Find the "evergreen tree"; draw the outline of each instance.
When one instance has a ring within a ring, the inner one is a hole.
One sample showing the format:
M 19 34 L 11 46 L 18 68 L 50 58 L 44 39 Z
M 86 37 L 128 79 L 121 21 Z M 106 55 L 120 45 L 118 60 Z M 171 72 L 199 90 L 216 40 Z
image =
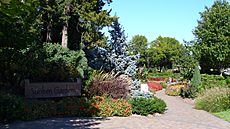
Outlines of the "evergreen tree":
M 112 25 L 111 28 L 110 32 L 109 30 L 111 36 L 110 45 L 111 50 L 110 51 L 108 54 L 108 57 L 112 65 L 112 67 L 116 72 L 120 72 L 122 75 L 123 73 L 131 77 L 135 75 L 137 70 L 136 61 L 138 59 L 138 55 L 130 56 L 128 53 L 128 45 L 126 41 L 126 37 L 124 33 L 124 31 L 118 21 L 117 19 Z
M 132 55 L 132 56 L 128 54 L 128 45 L 126 41 L 126 37 L 123 29 L 119 23 L 117 19 L 112 25 L 111 28 L 110 32 L 109 30 L 111 37 L 110 44 L 110 48 L 111 48 L 108 52 L 108 60 L 110 61 L 111 65 L 110 67 L 116 72 L 120 73 L 121 74 L 125 74 L 132 78 L 133 79 L 131 87 L 130 86 L 131 92 L 131 96 L 134 97 L 138 97 L 142 96 L 147 97 L 151 97 L 150 92 L 144 93 L 140 91 L 140 80 L 139 82 L 136 78 L 135 80 L 135 75 L 138 69 L 137 68 L 137 61 L 139 57 L 139 55 Z
M 196 66 L 194 71 L 193 76 L 191 80 L 190 95 L 190 97 L 194 98 L 195 97 L 197 92 L 198 92 L 198 88 L 201 82 L 201 77 L 200 73 L 199 66 Z

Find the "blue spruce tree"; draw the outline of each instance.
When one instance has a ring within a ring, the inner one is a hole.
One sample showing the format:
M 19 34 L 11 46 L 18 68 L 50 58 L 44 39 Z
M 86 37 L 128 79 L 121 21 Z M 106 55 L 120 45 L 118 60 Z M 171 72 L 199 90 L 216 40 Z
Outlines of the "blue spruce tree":
M 117 19 L 113 24 L 112 23 L 111 29 L 109 32 L 111 37 L 110 44 L 110 48 L 108 51 L 107 57 L 110 62 L 110 66 L 109 67 L 111 68 L 116 72 L 120 74 L 125 74 L 132 78 L 133 80 L 131 88 L 130 86 L 131 92 L 131 96 L 134 97 L 141 97 L 139 96 L 147 97 L 151 97 L 151 96 L 150 92 L 146 93 L 140 91 L 140 81 L 136 80 L 134 76 L 136 73 L 138 69 L 137 68 L 136 62 L 139 57 L 139 55 L 136 55 L 132 56 L 128 54 L 128 45 L 126 41 L 125 31 L 122 28 Z

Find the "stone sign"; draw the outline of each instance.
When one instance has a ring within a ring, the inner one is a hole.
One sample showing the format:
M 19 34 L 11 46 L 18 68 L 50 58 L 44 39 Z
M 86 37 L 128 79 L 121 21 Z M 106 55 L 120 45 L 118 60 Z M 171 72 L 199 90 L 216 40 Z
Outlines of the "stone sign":
M 74 96 L 80 96 L 81 94 L 81 80 L 79 79 L 77 79 L 77 82 L 57 82 L 39 83 L 31 83 L 27 80 L 25 83 L 25 97 L 28 98 L 44 98 L 57 97 Z

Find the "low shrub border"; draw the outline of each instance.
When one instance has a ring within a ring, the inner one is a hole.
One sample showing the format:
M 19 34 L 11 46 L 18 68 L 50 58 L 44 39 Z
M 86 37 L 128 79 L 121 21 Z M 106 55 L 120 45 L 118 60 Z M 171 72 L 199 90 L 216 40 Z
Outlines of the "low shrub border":
M 116 116 L 127 116 L 131 115 L 132 111 L 131 103 L 130 105 L 127 100 L 123 99 L 115 99 L 108 97 L 98 96 L 90 98 L 82 97 L 66 97 L 59 100 L 43 100 L 45 99 L 35 100 L 36 99 L 30 100 L 24 99 L 20 97 L 14 95 L 4 94 L 0 94 L 0 122 L 9 122 L 15 120 L 33 120 L 41 118 L 54 117 L 63 117 L 76 116 L 80 117 L 97 116 L 103 117 Z
M 128 116 L 132 114 L 136 114 L 145 115 L 156 113 L 163 113 L 166 109 L 166 103 L 162 100 L 155 97 L 151 98 L 133 98 L 127 101 L 127 100 L 121 98 L 117 99 L 112 98 L 103 96 L 95 96 L 91 98 L 81 97 L 67 97 L 56 100 L 46 100 L 42 99 L 36 100 L 28 100 L 14 95 L 4 94 L 0 94 L 0 122 L 8 122 L 16 120 L 33 120 L 42 118 L 53 117 L 82 117 L 97 116 L 101 117 L 120 116 Z
M 155 97 L 151 98 L 134 98 L 130 100 L 130 102 L 132 105 L 132 112 L 133 114 L 137 114 L 146 116 L 150 114 L 159 113 L 164 113 L 164 112 L 166 109 L 166 103 L 162 100 Z

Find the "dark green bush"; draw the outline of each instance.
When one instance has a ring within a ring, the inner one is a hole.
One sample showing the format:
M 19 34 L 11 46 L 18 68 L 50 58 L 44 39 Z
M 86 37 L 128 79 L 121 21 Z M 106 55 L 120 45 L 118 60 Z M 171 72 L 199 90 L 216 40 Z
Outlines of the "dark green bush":
M 85 116 L 94 116 L 96 112 L 91 112 L 91 110 L 93 110 L 97 111 L 98 110 L 93 107 L 92 108 L 91 101 L 91 100 L 84 97 L 83 98 L 69 97 L 63 99 L 57 103 L 57 115 L 60 116 L 82 116 L 80 117 Z
M 10 121 L 12 120 L 19 119 L 23 116 L 24 108 L 24 100 L 20 97 L 13 95 L 2 93 L 0 93 L 0 120 L 1 122 Z
M 130 100 L 130 102 L 132 105 L 132 113 L 135 114 L 143 115 L 145 116 L 149 114 L 158 113 L 163 113 L 166 109 L 166 103 L 162 100 L 155 97 L 151 98 L 134 98 Z
M 56 116 L 57 113 L 56 104 L 54 101 L 50 100 L 27 100 L 25 101 L 24 110 L 24 115 L 19 119 L 26 120 L 34 120 L 36 119 L 49 117 Z
M 226 79 L 226 83 L 230 88 L 230 77 L 227 77 Z
M 61 45 L 57 44 L 45 43 L 43 47 L 39 52 L 38 50 L 38 56 L 42 56 L 40 58 L 41 60 L 40 65 L 36 66 L 32 72 L 34 73 L 30 75 L 30 79 L 34 81 L 67 81 L 76 79 L 76 77 L 80 77 L 83 78 L 84 76 L 84 71 L 88 69 L 87 60 L 84 51 L 80 50 L 78 51 L 74 51 L 70 50 L 67 48 L 63 48 Z
M 16 50 L 12 48 L 4 48 L 0 49 L 0 61 L 1 59 L 0 68 L 0 91 L 9 91 L 13 93 L 20 93 L 22 96 L 24 93 L 24 89 L 20 86 L 21 82 L 25 79 L 30 79 L 31 82 L 36 82 L 59 81 L 74 81 L 77 77 L 84 78 L 85 73 L 88 69 L 87 60 L 84 51 L 80 50 L 76 51 L 70 50 L 67 48 L 62 48 L 62 46 L 58 44 L 45 43 L 44 45 L 31 45 L 24 49 Z
M 69 97 L 63 98 L 59 100 L 34 100 L 36 99 L 31 100 L 27 100 L 23 99 L 20 97 L 12 95 L 6 94 L 1 94 L 0 97 L 0 122 L 4 122 L 16 120 L 33 120 L 41 118 L 54 117 L 81 116 L 79 117 L 88 116 L 96 116 L 99 110 L 91 104 L 95 101 L 91 101 L 93 100 L 82 97 L 83 98 L 75 97 Z

